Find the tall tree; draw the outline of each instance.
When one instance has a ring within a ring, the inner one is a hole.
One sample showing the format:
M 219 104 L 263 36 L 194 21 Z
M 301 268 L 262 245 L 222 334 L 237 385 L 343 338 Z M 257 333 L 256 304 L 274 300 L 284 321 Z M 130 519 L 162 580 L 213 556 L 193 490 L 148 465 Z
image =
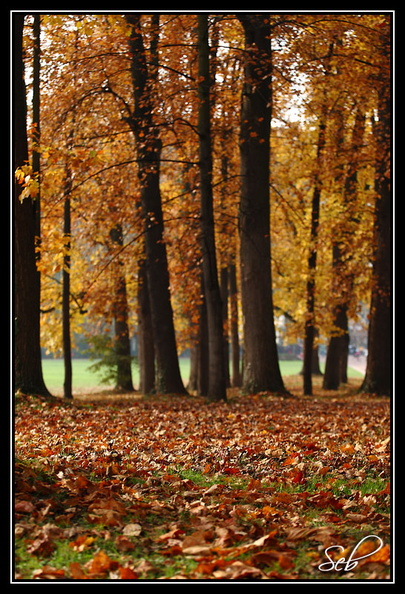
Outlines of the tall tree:
M 15 182 L 14 191 L 14 237 L 15 271 L 14 303 L 15 313 L 15 388 L 23 392 L 49 396 L 49 392 L 45 385 L 42 373 L 40 342 L 40 292 L 39 275 L 36 265 L 35 249 L 36 219 L 34 202 L 32 197 L 22 197 L 22 187 Z M 13 165 L 16 172 L 20 167 L 23 172 L 28 162 L 27 119 L 26 90 L 24 76 L 24 60 L 23 39 L 24 13 L 13 13 L 13 96 L 14 160 Z M 22 180 L 27 176 L 23 175 Z
M 138 264 L 138 355 L 140 378 L 139 389 L 142 394 L 148 394 L 153 392 L 155 388 L 155 352 L 150 302 L 148 286 L 148 278 L 146 272 L 145 260 L 143 258 Z
M 72 375 L 73 371 L 72 362 L 72 350 L 71 339 L 70 316 L 71 278 L 71 197 L 72 181 L 71 170 L 67 162 L 65 174 L 66 176 L 64 188 L 64 211 L 63 230 L 64 244 L 63 248 L 62 297 L 62 333 L 64 368 L 64 397 L 70 399 L 73 397 L 72 390 Z M 70 140 L 73 138 L 71 134 Z
M 272 63 L 271 30 L 269 15 L 237 15 L 244 28 L 245 44 L 244 84 L 242 100 L 240 136 L 241 179 L 240 222 L 240 250 L 242 305 L 244 324 L 244 389 L 249 392 L 268 391 L 283 393 L 285 389 L 279 368 L 273 312 L 271 257 L 269 176 L 270 160 L 270 131 L 272 108 Z
M 326 135 L 326 125 L 328 113 L 328 107 L 326 91 L 324 91 L 318 125 L 318 134 L 315 175 L 312 198 L 311 211 L 310 242 L 310 246 L 308 258 L 308 268 L 306 288 L 306 303 L 307 307 L 304 334 L 304 351 L 303 372 L 304 394 L 308 395 L 312 395 L 312 379 L 314 350 L 316 333 L 315 310 L 316 278 L 318 243 L 318 235 L 320 211 L 320 200 L 322 188 L 322 181 Z M 330 42 L 329 49 L 326 57 L 325 70 L 325 77 L 329 77 L 331 72 L 330 65 L 331 58 L 334 50 L 334 43 Z
M 390 19 L 386 16 L 379 27 L 380 31 L 376 41 L 375 54 L 378 74 L 375 78 L 378 100 L 378 119 L 375 126 L 376 146 L 375 186 L 376 200 L 375 206 L 374 239 L 375 245 L 373 266 L 372 293 L 370 311 L 370 321 L 368 337 L 368 353 L 366 373 L 361 391 L 385 395 L 391 395 L 392 360 L 391 317 L 391 183 L 390 179 L 391 159 L 391 55 L 390 47 L 391 39 Z
M 334 300 L 333 322 L 334 328 L 329 342 L 325 366 L 325 372 L 323 384 L 324 389 L 337 389 L 341 382 L 347 382 L 347 367 L 349 340 L 349 312 L 353 297 L 353 273 L 350 269 L 350 261 L 352 257 L 352 248 L 356 229 L 359 221 L 356 214 L 358 207 L 358 176 L 360 164 L 360 153 L 363 141 L 365 126 L 365 117 L 359 106 L 356 111 L 352 134 L 351 144 L 348 150 L 344 145 L 344 127 L 343 108 L 339 106 L 337 136 L 338 144 L 337 159 L 339 170 L 338 178 L 343 177 L 342 200 L 342 214 L 339 223 L 333 230 L 332 255 L 332 280 L 333 294 L 337 296 Z M 343 155 L 347 151 L 347 168 Z M 340 178 L 336 181 L 340 183 Z
M 131 115 L 127 120 L 134 134 L 137 149 L 138 175 L 141 191 L 141 198 L 145 227 L 146 267 L 148 283 L 157 366 L 157 389 L 163 393 L 186 393 L 180 373 L 170 294 L 170 285 L 166 247 L 163 234 L 164 227 L 160 186 L 160 158 L 162 145 L 157 128 L 154 124 L 153 111 L 155 104 L 153 97 L 154 79 L 157 75 L 157 69 L 153 68 L 151 73 L 148 66 L 142 32 L 140 15 L 133 13 L 125 16 L 131 28 L 129 40 L 134 107 Z M 155 43 L 158 33 L 158 23 L 154 22 Z M 154 20 L 159 17 L 155 13 Z
M 198 15 L 198 80 L 199 108 L 198 126 L 199 142 L 201 214 L 202 266 L 207 310 L 208 332 L 208 354 L 209 358 L 208 381 L 208 398 L 212 400 L 226 400 L 226 376 L 222 311 L 222 305 L 218 274 L 216 255 L 213 202 L 212 177 L 211 115 L 210 102 L 210 91 L 211 81 L 209 63 L 208 19 L 206 13 Z
M 240 387 L 242 384 L 242 379 L 240 371 L 240 349 L 238 323 L 238 293 L 237 288 L 236 265 L 234 261 L 229 264 L 229 285 L 230 307 L 230 326 L 231 348 L 232 374 L 232 378 L 231 382 L 233 387 Z
M 114 261 L 113 271 L 114 281 L 113 309 L 114 327 L 114 352 L 117 370 L 116 377 L 116 389 L 129 392 L 134 391 L 132 378 L 131 357 L 130 341 L 128 321 L 128 309 L 127 288 L 122 259 L 119 255 Z M 110 231 L 110 237 L 114 248 L 119 251 L 122 250 L 124 243 L 122 226 L 118 222 Z

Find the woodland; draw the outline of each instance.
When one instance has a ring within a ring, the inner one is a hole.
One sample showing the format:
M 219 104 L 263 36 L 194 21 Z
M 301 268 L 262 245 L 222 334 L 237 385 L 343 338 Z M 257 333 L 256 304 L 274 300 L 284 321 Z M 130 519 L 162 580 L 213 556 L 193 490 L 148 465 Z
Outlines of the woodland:
M 388 580 L 390 576 L 390 398 L 392 394 L 392 211 L 391 170 L 392 126 L 392 13 L 167 13 L 15 13 L 11 14 L 12 51 L 13 213 L 13 335 L 16 504 L 16 579 L 55 580 L 229 580 L 347 579 Z M 78 337 L 84 337 L 113 370 L 114 391 L 97 399 L 73 393 L 72 356 Z M 367 363 L 363 381 L 347 381 L 350 329 L 367 309 Z M 43 379 L 42 352 L 64 358 L 63 399 L 51 395 Z M 281 346 L 302 344 L 302 372 L 289 380 L 280 373 Z M 133 383 L 131 337 L 136 336 L 139 385 Z M 186 383 L 180 372 L 179 355 L 190 352 L 190 377 Z M 338 567 L 339 557 L 348 558 L 358 542 L 362 561 Z M 325 372 L 319 373 L 319 346 L 326 350 Z M 332 545 L 335 553 L 332 560 L 323 552 Z

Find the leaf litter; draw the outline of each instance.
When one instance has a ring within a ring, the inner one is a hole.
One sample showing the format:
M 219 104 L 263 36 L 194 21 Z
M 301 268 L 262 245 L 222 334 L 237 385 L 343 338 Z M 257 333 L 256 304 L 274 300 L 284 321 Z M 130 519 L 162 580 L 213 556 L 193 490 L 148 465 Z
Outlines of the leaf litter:
M 287 399 L 265 394 L 250 396 L 233 396 L 228 403 L 209 403 L 201 398 L 155 397 L 121 401 L 64 403 L 25 396 L 19 399 L 15 415 L 15 499 L 16 579 L 53 580 L 153 580 L 157 579 L 216 580 L 382 579 L 390 578 L 390 402 L 386 399 L 370 397 Z M 364 536 L 378 534 L 385 546 L 359 563 L 355 571 L 319 572 L 327 548 L 340 546 L 347 556 Z

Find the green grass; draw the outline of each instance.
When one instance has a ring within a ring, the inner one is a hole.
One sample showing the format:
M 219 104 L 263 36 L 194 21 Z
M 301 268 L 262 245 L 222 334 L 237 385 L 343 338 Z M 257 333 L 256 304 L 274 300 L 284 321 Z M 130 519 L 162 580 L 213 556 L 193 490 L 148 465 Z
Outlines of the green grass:
M 95 362 L 88 359 L 73 359 L 73 389 L 78 390 L 102 388 L 106 387 L 101 384 L 99 375 L 91 371 L 89 367 Z M 64 366 L 63 359 L 43 359 L 43 371 L 45 383 L 50 391 L 61 391 L 63 388 L 64 374 Z M 299 374 L 302 367 L 302 361 L 280 361 L 280 368 L 283 376 L 289 376 Z M 181 373 L 184 381 L 187 384 L 189 376 L 190 366 L 190 359 L 182 356 L 179 360 Z M 139 386 L 139 370 L 135 364 L 133 367 L 133 378 L 135 386 Z M 353 369 L 349 368 L 349 377 L 354 378 L 358 378 L 363 377 L 361 373 Z M 323 369 L 322 363 L 320 368 Z

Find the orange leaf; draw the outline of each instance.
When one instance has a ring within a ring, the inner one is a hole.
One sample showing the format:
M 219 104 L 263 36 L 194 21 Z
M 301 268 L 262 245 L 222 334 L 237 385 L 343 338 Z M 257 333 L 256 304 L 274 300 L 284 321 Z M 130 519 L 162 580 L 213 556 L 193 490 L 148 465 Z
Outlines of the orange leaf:
M 87 549 L 96 539 L 97 538 L 85 535 L 79 535 L 76 539 L 76 540 L 69 543 L 69 547 L 70 547 L 77 551 L 81 552 Z
M 284 466 L 290 465 L 294 464 L 298 462 L 298 454 L 293 454 L 289 456 L 288 456 L 286 460 L 284 460 L 283 465 Z
M 80 563 L 76 562 L 72 562 L 69 567 L 71 576 L 74 579 L 79 580 L 83 579 L 88 579 L 87 575 L 86 574 L 81 567 Z
M 125 580 L 138 579 L 138 575 L 131 569 L 127 567 L 119 567 L 119 572 L 121 580 Z
M 385 545 L 368 559 L 371 562 L 385 562 L 389 560 L 390 558 L 390 549 L 389 545 Z
M 86 566 L 88 569 L 90 574 L 97 575 L 103 575 L 111 571 L 118 569 L 119 565 L 117 561 L 112 560 L 107 554 L 101 551 L 96 554 L 93 558 Z
M 38 569 L 33 572 L 33 578 L 44 580 L 49 580 L 62 579 L 66 576 L 64 570 L 58 569 L 49 566 L 45 566 L 39 569 Z

